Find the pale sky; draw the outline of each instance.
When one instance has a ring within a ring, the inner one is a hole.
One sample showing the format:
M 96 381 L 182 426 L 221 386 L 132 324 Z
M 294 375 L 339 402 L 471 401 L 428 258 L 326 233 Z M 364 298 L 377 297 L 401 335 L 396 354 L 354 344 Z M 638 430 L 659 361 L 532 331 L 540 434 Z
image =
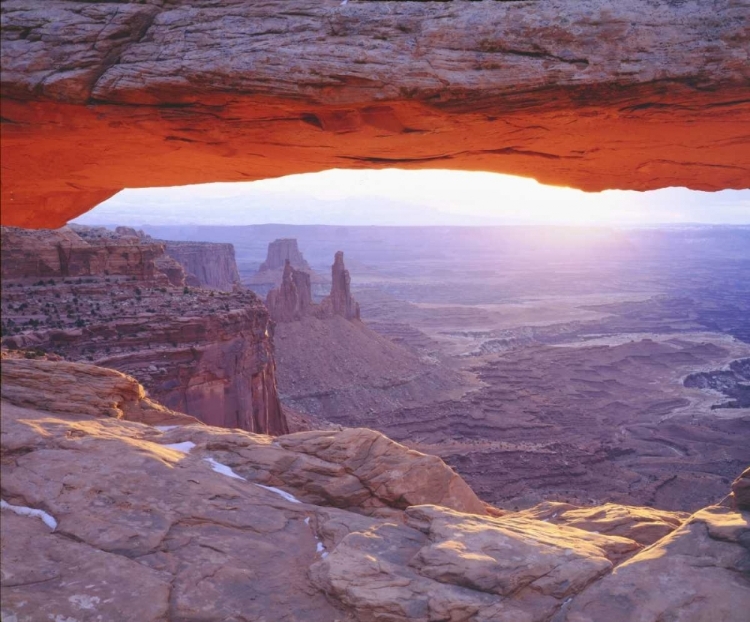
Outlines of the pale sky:
M 531 179 L 491 173 L 458 171 L 385 169 L 381 170 L 333 170 L 254 182 L 220 183 L 179 187 L 124 190 L 75 221 L 81 224 L 119 224 L 131 226 L 169 224 L 242 225 L 275 223 L 294 224 L 369 225 L 492 225 L 515 224 L 632 225 L 701 223 L 750 224 L 750 190 L 709 193 L 673 188 L 647 192 L 621 191 L 586 193 L 575 189 L 542 185 Z

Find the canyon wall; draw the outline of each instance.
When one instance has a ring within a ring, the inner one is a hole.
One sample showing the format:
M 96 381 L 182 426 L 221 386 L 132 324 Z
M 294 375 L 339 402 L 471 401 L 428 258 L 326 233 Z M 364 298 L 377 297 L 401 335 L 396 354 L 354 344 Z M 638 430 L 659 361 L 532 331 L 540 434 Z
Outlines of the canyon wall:
M 116 275 L 151 281 L 168 280 L 156 267 L 156 260 L 164 254 L 164 245 L 157 243 L 143 243 L 136 238 L 121 237 L 114 234 L 97 236 L 87 241 L 72 229 L 66 227 L 55 231 L 37 231 L 8 227 L 3 227 L 0 232 L 0 255 L 2 267 L 2 277 L 7 279 L 20 278 L 72 277 Z
M 288 427 L 277 396 L 271 320 L 261 300 L 249 290 L 237 290 L 230 293 L 174 286 L 157 267 L 165 246 L 127 237 L 127 245 L 116 245 L 117 233 L 78 229 L 91 243 L 69 230 L 22 232 L 3 230 L 2 342 L 5 347 L 53 352 L 73 361 L 91 361 L 135 376 L 159 402 L 210 424 L 272 434 L 284 434 Z M 73 260 L 66 265 L 79 265 L 81 256 L 89 258 L 93 249 L 100 253 L 114 249 L 116 261 L 85 263 L 86 270 L 63 270 L 53 262 L 62 243 Z M 100 249 L 93 240 L 106 239 L 105 251 Z M 128 249 L 129 263 L 123 256 L 122 248 Z M 85 274 L 86 278 L 72 278 L 71 274 Z
M 240 281 L 235 258 L 234 248 L 232 244 L 197 242 L 187 242 L 165 241 L 165 248 L 166 254 L 178 262 L 190 276 L 194 277 L 192 284 L 202 287 L 224 291 L 231 291 Z
M 206 0 L 184 4 L 97 2 L 35 3 L 10 0 L 2 3 L 2 96 L 3 224 L 57 227 L 124 188 L 251 180 L 336 168 L 445 168 L 493 171 L 531 177 L 541 182 L 597 191 L 609 188 L 645 190 L 675 185 L 704 190 L 747 187 L 750 176 L 750 124 L 747 7 L 743 1 L 553 0 L 542 2 L 324 2 L 317 0 L 272 0 L 261 3 Z

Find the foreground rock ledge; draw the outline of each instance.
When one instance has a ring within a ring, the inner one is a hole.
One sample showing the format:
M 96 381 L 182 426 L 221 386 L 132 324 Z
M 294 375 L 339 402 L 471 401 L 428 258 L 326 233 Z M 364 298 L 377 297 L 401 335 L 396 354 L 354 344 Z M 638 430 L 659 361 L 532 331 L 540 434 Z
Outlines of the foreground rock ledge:
M 537 516 L 556 509 L 563 524 L 534 519 L 534 512 L 490 516 L 464 483 L 438 459 L 413 452 L 368 429 L 294 434 L 277 438 L 205 426 L 159 408 L 112 373 L 99 374 L 81 365 L 66 370 L 89 377 L 90 397 L 60 385 L 62 411 L 28 397 L 21 408 L 19 391 L 5 390 L 2 406 L 2 618 L 10 620 L 89 619 L 93 610 L 105 619 L 139 622 L 170 620 L 303 620 L 311 622 L 420 621 L 618 622 L 661 620 L 743 622 L 750 607 L 750 514 L 719 507 L 708 508 L 684 520 L 679 515 L 611 505 L 585 513 L 571 507 L 538 507 Z M 630 535 L 644 536 L 638 525 L 660 523 L 667 534 L 647 549 Z M 624 536 L 596 533 L 608 526 Z M 39 365 L 39 373 L 50 373 L 49 365 Z
M 155 2 L 145 4 L 53 2 L 36 5 L 10 0 L 2 5 L 2 91 L 3 223 L 32 227 L 58 227 L 124 187 L 164 186 L 217 181 L 243 181 L 330 168 L 428 167 L 495 171 L 535 177 L 538 181 L 595 190 L 617 188 L 641 190 L 680 185 L 706 191 L 750 186 L 750 82 L 748 10 L 743 0 L 686 1 L 606 0 L 515 2 L 328 2 L 321 0 L 270 0 L 266 2 L 194 2 L 187 6 Z

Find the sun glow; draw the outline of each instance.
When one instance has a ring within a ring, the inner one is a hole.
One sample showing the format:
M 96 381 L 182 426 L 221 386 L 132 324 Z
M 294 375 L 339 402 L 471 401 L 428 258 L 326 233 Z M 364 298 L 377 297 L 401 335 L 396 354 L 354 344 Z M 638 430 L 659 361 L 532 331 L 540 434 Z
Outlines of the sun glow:
M 81 224 L 129 223 L 175 224 L 179 223 L 230 225 L 271 223 L 365 225 L 491 225 L 516 224 L 607 225 L 633 225 L 695 223 L 750 224 L 750 191 L 698 192 L 676 187 L 647 192 L 611 190 L 599 193 L 587 193 L 576 189 L 543 185 L 531 179 L 493 173 L 439 170 L 348 170 L 334 169 L 319 173 L 303 174 L 246 183 L 218 183 L 195 186 L 125 190 L 79 219 Z

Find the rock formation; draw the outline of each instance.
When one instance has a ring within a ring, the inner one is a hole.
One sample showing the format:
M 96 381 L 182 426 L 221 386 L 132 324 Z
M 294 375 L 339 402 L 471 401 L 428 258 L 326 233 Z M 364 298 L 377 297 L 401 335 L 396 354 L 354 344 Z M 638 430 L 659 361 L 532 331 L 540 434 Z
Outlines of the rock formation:
M 312 302 L 311 280 L 310 275 L 306 270 L 294 268 L 290 260 L 286 259 L 279 288 L 269 291 L 266 301 L 271 316 L 275 321 L 284 323 L 299 320 L 305 317 L 314 317 L 325 319 L 338 316 L 348 320 L 360 320 L 360 309 L 358 303 L 353 299 L 350 289 L 351 278 L 344 265 L 343 252 L 337 251 L 332 268 L 332 277 L 330 293 L 317 305 Z
M 312 304 L 312 288 L 314 284 L 318 288 L 324 284 L 324 279 L 311 268 L 298 248 L 297 240 L 292 238 L 276 239 L 269 244 L 266 260 L 262 263 L 257 272 L 250 278 L 245 280 L 245 284 L 261 296 L 268 295 L 273 288 L 281 287 L 287 275 L 286 268 L 287 263 L 292 270 L 291 278 L 300 282 L 300 286 L 309 291 L 309 303 Z M 301 274 L 306 274 L 307 285 L 301 281 L 305 279 Z M 301 297 L 305 297 L 304 291 Z M 290 286 L 286 285 L 287 291 Z
M 412 352 L 380 335 L 361 322 L 359 305 L 351 295 L 350 276 L 344 265 L 343 252 L 335 253 L 330 293 L 318 304 L 312 303 L 309 274 L 286 264 L 281 285 L 268 293 L 266 303 L 270 316 L 276 323 L 274 334 L 275 352 L 278 363 L 278 387 L 285 404 L 301 413 L 338 424 L 370 426 L 385 413 L 417 404 L 421 400 L 452 392 L 458 388 L 459 378 L 455 373 L 423 360 Z
M 533 177 L 542 182 L 591 190 L 684 186 L 705 190 L 747 187 L 750 167 L 747 46 L 746 5 L 736 0 L 657 2 L 646 0 L 601 0 L 525 2 L 325 2 L 306 0 L 237 3 L 205 0 L 184 5 L 171 3 L 70 2 L 52 5 L 9 0 L 2 5 L 2 96 L 3 224 L 57 227 L 125 187 L 165 186 L 217 181 L 251 180 L 339 167 L 428 167 L 494 171 Z
M 169 619 L 244 619 L 362 622 L 383 619 L 399 622 L 426 622 L 435 620 L 561 622 L 666 620 L 744 622 L 750 601 L 748 538 L 750 534 L 750 514 L 721 507 L 706 508 L 681 523 L 653 512 L 649 521 L 666 525 L 664 536 L 649 547 L 625 535 L 606 534 L 536 519 L 527 513 L 504 514 L 482 504 L 463 481 L 437 458 L 414 452 L 370 430 L 301 433 L 278 438 L 193 424 L 163 409 L 158 428 L 130 419 L 142 389 L 124 400 L 131 405 L 120 409 L 90 407 L 118 402 L 128 381 L 107 370 L 50 361 L 13 361 L 3 366 L 2 505 L 2 619 L 85 619 L 92 610 L 108 619 L 147 622 Z M 24 375 L 33 379 L 24 386 L 57 384 L 58 399 L 26 399 L 13 388 Z M 621 516 L 636 509 L 608 506 L 606 515 Z M 649 510 L 634 512 L 644 520 Z
M 321 306 L 326 313 L 343 317 L 348 320 L 360 320 L 360 309 L 358 303 L 351 297 L 350 286 L 351 280 L 348 270 L 345 269 L 342 251 L 337 251 L 332 269 L 332 283 L 330 296 L 322 301 Z
M 251 291 L 239 290 L 230 293 L 171 286 L 169 277 L 157 269 L 164 257 L 164 245 L 101 229 L 79 229 L 80 235 L 67 230 L 23 232 L 15 229 L 3 231 L 2 344 L 11 348 L 32 348 L 55 352 L 73 361 L 93 361 L 136 377 L 161 403 L 211 424 L 280 435 L 289 431 L 277 396 L 271 325 L 266 308 Z M 86 278 L 71 278 L 82 273 Z
M 279 288 L 269 291 L 266 301 L 266 305 L 272 318 L 277 322 L 289 322 L 313 315 L 315 307 L 312 301 L 310 278 L 309 273 L 293 268 L 287 259 Z
M 165 250 L 167 255 L 179 263 L 184 269 L 188 276 L 188 285 L 223 291 L 231 291 L 235 286 L 239 285 L 240 279 L 236 264 L 233 244 L 198 242 L 187 242 L 165 241 Z
M 0 233 L 2 275 L 4 279 L 25 278 L 74 277 L 116 275 L 135 278 L 141 281 L 168 281 L 155 266 L 155 261 L 164 254 L 164 244 L 144 243 L 137 237 L 133 238 L 110 232 L 103 228 L 98 228 L 87 234 L 80 228 L 75 231 L 67 227 L 54 231 L 36 231 L 2 226 Z
M 268 245 L 267 259 L 260 265 L 259 272 L 281 270 L 285 269 L 286 264 L 289 263 L 294 268 L 308 272 L 312 270 L 307 262 L 298 248 L 297 240 L 289 238 L 275 240 Z

